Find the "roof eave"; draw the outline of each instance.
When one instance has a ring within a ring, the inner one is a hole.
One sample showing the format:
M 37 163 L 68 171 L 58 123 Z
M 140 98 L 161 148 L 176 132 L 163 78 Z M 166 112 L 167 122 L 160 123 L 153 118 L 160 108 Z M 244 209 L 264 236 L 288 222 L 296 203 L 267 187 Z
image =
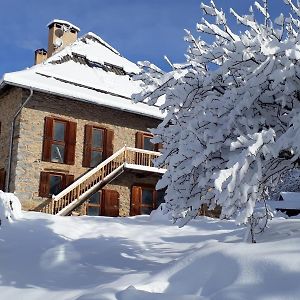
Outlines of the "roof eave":
M 67 98 L 86 103 L 88 103 L 96 105 L 93 101 L 79 97 L 76 97 L 68 95 L 39 88 L 37 88 L 33 86 L 25 85 L 18 83 L 6 80 L 4 77 L 0 83 L 0 91 L 5 85 L 9 85 L 26 89 L 31 89 L 34 91 L 43 93 L 47 93 L 53 95 Z M 161 117 L 155 116 L 151 114 L 143 113 L 137 111 L 133 111 L 119 107 L 120 108 L 103 104 L 97 104 L 100 106 L 108 107 L 108 108 L 126 112 L 138 115 L 142 115 L 151 118 L 159 120 L 161 120 L 165 117 Z

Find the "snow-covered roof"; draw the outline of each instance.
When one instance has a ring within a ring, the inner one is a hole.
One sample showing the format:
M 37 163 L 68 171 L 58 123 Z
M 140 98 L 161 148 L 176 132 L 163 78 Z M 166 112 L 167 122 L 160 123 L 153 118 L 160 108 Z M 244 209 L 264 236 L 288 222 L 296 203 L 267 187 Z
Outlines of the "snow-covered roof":
M 93 33 L 87 33 L 72 44 L 66 47 L 52 56 L 44 62 L 22 71 L 4 74 L 1 87 L 6 84 L 15 85 L 39 91 L 62 96 L 85 102 L 89 102 L 100 105 L 116 109 L 156 118 L 161 119 L 163 115 L 158 107 L 152 107 L 142 103 L 133 103 L 131 99 L 131 95 L 140 91 L 140 82 L 132 81 L 132 75 L 140 71 L 138 66 L 125 58 L 116 50 L 98 36 Z
M 277 209 L 300 209 L 300 193 L 296 192 L 281 192 L 280 194 L 283 200 L 279 200 L 275 201 L 273 200 L 267 201 L 267 205 L 268 203 L 272 208 Z

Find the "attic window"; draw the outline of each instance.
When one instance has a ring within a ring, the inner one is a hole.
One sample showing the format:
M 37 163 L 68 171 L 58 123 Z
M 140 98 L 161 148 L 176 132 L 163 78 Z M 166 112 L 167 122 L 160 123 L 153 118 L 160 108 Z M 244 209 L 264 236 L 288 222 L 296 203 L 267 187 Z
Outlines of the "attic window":
M 79 62 L 80 64 L 84 64 L 86 65 L 88 61 L 87 60 L 85 56 L 77 53 L 72 53 L 73 57 L 73 59 L 75 62 Z
M 108 71 L 106 67 L 99 63 L 98 62 L 88 61 L 88 65 L 92 68 L 100 68 L 106 70 L 104 71 Z
M 70 31 L 72 33 L 76 33 L 76 30 L 73 28 L 71 28 Z
M 108 67 L 108 70 L 115 73 L 115 74 L 120 75 L 126 75 L 126 73 L 123 68 L 122 68 L 118 66 L 107 63 L 105 63 L 105 66 Z
M 57 29 L 58 28 L 62 28 L 61 24 L 56 24 Z

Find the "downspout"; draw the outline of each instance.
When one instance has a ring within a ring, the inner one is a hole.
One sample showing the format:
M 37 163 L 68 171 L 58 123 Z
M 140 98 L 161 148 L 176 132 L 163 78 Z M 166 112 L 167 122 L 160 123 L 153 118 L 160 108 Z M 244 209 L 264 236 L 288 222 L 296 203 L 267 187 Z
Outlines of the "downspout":
M 9 149 L 9 153 L 7 170 L 7 174 L 5 182 L 5 191 L 8 192 L 9 192 L 10 183 L 11 171 L 11 163 L 13 151 L 13 139 L 15 131 L 15 124 L 16 120 L 24 106 L 27 104 L 33 95 L 33 90 L 34 89 L 30 88 L 30 94 L 20 107 L 14 116 L 13 120 L 11 124 L 10 136 Z

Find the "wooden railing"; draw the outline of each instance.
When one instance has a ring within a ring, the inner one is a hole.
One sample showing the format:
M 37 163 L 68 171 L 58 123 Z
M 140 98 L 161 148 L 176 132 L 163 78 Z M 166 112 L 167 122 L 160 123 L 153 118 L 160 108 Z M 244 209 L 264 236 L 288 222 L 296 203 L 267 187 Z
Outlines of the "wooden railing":
M 86 200 L 91 195 L 120 174 L 127 167 L 134 166 L 143 170 L 146 168 L 154 172 L 163 169 L 156 169 L 153 164 L 153 159 L 157 158 L 160 154 L 159 152 L 148 151 L 146 150 L 128 147 L 125 146 L 107 159 L 78 179 L 65 189 L 58 194 L 47 200 L 35 209 L 37 211 L 53 214 L 64 215 L 68 214 Z

